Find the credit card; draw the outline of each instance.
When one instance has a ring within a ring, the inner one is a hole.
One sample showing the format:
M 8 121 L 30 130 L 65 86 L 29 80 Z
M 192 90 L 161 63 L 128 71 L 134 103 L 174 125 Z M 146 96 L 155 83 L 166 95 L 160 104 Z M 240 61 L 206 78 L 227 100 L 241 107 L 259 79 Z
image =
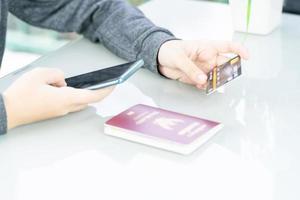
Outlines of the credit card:
M 240 56 L 236 56 L 227 62 L 222 65 L 216 67 L 208 73 L 208 82 L 206 90 L 206 94 L 210 94 L 217 90 L 217 89 L 240 76 L 241 76 L 242 72 L 241 65 L 241 58 Z

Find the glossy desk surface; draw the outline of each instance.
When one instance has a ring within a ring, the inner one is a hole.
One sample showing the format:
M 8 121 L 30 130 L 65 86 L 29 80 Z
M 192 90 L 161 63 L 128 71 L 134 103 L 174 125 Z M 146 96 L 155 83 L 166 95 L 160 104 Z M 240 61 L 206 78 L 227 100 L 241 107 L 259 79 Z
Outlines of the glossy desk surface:
M 192 87 L 173 81 L 162 78 L 145 70 L 141 70 L 128 81 L 133 84 L 146 95 L 152 98 L 159 107 L 184 113 L 220 121 L 226 126 L 213 139 L 190 156 L 183 156 L 103 135 L 103 123 L 106 119 L 96 115 L 93 108 L 61 118 L 33 124 L 12 130 L 7 135 L 0 138 L 0 200 L 71 199 L 132 199 L 187 199 L 191 200 L 210 199 L 251 200 L 255 199 L 272 200 L 300 200 L 300 144 L 299 112 L 300 108 L 300 72 L 299 63 L 300 41 L 300 17 L 284 14 L 281 27 L 268 36 L 259 36 L 249 35 L 245 44 L 251 52 L 251 60 L 243 63 L 244 75 L 226 88 L 225 93 L 218 93 L 208 96 Z M 89 71 L 105 66 L 124 62 L 113 55 L 103 47 L 81 39 L 33 63 L 25 71 L 37 66 L 58 67 L 64 70 L 67 76 Z M 1 92 L 15 76 L 9 75 L 0 80 Z M 241 40 L 244 36 L 236 33 L 233 40 Z

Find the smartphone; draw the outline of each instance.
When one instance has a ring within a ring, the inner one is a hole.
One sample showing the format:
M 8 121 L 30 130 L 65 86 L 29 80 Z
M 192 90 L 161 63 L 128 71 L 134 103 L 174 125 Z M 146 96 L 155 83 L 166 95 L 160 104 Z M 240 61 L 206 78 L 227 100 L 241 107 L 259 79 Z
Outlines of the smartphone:
M 72 77 L 66 79 L 66 82 L 69 87 L 84 89 L 94 90 L 103 88 L 122 83 L 125 81 L 136 72 L 144 65 L 144 61 L 143 60 L 139 60 L 137 61 L 123 64 L 103 69 L 83 74 Z

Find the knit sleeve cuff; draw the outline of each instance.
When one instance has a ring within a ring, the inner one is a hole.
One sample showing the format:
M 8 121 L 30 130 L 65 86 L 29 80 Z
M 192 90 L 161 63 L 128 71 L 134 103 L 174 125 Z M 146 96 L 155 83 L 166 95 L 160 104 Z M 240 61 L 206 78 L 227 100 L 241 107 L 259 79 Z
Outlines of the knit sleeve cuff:
M 138 57 L 139 59 L 143 59 L 145 63 L 145 67 L 151 71 L 155 73 L 160 74 L 158 70 L 158 61 L 157 59 L 159 50 L 162 44 L 163 44 L 168 41 L 177 39 L 168 31 L 160 31 L 162 30 L 151 33 L 145 40 L 144 39 L 142 50 L 139 54 Z

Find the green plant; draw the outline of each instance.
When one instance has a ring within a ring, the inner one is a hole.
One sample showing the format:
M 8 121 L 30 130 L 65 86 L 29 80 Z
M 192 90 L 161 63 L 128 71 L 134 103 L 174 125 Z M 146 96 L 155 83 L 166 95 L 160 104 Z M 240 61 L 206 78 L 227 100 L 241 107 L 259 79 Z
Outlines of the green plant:
M 252 0 L 248 0 L 247 7 L 247 19 L 246 17 L 247 21 L 246 24 L 247 22 L 247 33 L 249 30 L 250 21 L 251 13 L 251 8 Z

